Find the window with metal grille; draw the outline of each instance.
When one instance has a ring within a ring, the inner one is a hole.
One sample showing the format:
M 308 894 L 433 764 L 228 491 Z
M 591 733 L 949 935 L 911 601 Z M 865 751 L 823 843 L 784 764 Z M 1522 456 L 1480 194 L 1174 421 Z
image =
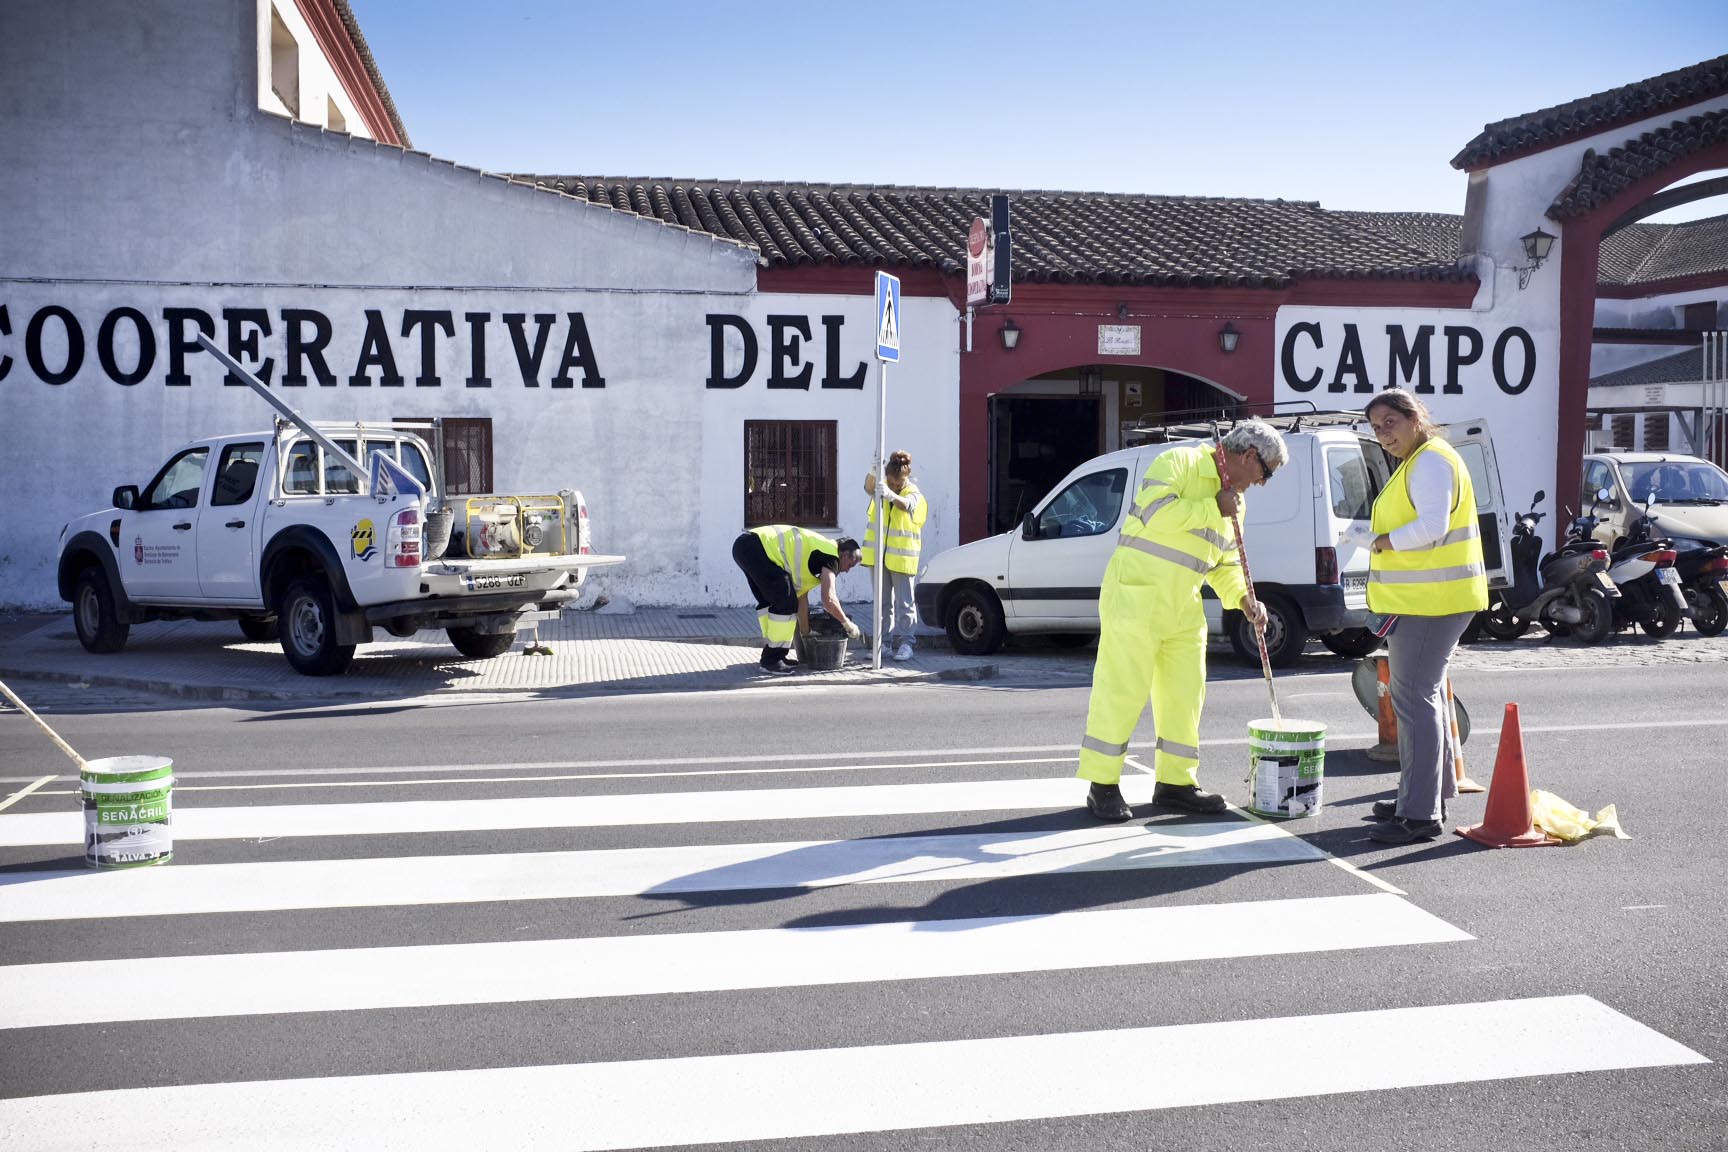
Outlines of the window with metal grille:
M 1635 428 L 1636 416 L 1629 414 L 1612 416 L 1612 437 L 1613 447 L 1617 449 L 1632 449 L 1635 445 Z
M 447 417 L 442 420 L 442 446 L 445 492 L 450 496 L 493 493 L 493 451 L 492 420 L 488 418 L 465 418 Z M 425 417 L 398 417 L 403 423 L 430 424 L 430 419 Z M 433 434 L 430 428 L 415 428 L 416 432 L 430 444 Z
M 745 528 L 780 523 L 812 527 L 838 527 L 837 488 L 837 421 L 746 421 L 744 426 L 745 446 Z
M 1666 412 L 1646 414 L 1643 423 L 1643 450 L 1648 451 L 1667 451 L 1669 447 L 1669 430 L 1670 418 Z

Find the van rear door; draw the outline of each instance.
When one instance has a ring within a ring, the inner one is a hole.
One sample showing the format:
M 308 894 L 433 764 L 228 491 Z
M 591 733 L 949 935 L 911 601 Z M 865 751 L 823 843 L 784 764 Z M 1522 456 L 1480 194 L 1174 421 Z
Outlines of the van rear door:
M 1325 547 L 1336 541 L 1350 522 L 1369 520 L 1373 503 L 1386 479 L 1382 452 L 1373 440 L 1363 438 L 1352 432 L 1319 435 L 1317 447 L 1323 458 L 1320 474 L 1325 476 L 1327 489 L 1322 503 L 1329 508 L 1316 546 Z M 1366 590 L 1370 563 L 1368 550 L 1362 546 L 1345 543 L 1336 548 L 1337 567 L 1347 609 L 1366 611 Z
M 1442 426 L 1441 431 L 1469 468 L 1476 499 L 1477 515 L 1488 582 L 1491 589 L 1510 585 L 1509 553 L 1506 546 L 1510 530 L 1510 520 L 1504 499 L 1492 437 L 1485 418 Z

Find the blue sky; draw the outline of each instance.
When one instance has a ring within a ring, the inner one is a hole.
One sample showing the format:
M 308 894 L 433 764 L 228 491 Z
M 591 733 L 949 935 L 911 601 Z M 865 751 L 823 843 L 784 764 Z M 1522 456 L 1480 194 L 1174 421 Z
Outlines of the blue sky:
M 1317 200 L 1329 208 L 1461 212 L 1466 182 L 1448 161 L 1486 124 L 1728 53 L 1728 0 L 1397 3 L 1325 2 L 1184 4 L 1077 0 L 1061 3 L 873 0 L 868 4 L 663 0 L 654 4 L 561 0 L 349 0 L 417 149 L 493 171 L 1038 188 Z M 1681 215 L 1728 212 L 1719 196 Z

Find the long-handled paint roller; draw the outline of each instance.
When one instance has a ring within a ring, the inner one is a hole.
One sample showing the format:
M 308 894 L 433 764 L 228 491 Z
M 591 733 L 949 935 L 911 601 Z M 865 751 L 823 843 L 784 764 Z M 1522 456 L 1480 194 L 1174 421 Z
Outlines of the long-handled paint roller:
M 89 766 L 85 759 L 63 739 L 3 682 L 0 682 L 0 694 L 4 694 L 7 699 L 46 733 L 59 749 L 75 762 L 81 774 L 88 770 Z
M 1282 720 L 1276 696 L 1271 667 L 1265 641 L 1264 625 L 1260 618 L 1256 617 L 1254 627 L 1263 672 L 1269 692 L 1273 720 L 1278 723 Z M 1239 512 L 1232 512 L 1230 519 L 1247 592 L 1250 599 L 1257 602 L 1241 527 Z M 1227 463 L 1222 439 L 1215 439 L 1214 451 L 1217 468 L 1222 486 L 1228 487 Z

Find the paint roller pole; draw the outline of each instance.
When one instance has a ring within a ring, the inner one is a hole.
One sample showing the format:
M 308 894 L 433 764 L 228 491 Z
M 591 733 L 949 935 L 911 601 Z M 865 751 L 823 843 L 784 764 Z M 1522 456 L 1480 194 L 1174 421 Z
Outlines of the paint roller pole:
M 1268 689 L 1271 705 L 1272 717 L 1275 722 L 1281 722 L 1269 657 L 1265 642 L 1264 626 L 1257 615 L 1253 623 L 1263 672 Z M 1257 603 L 1238 512 L 1233 512 L 1230 517 L 1245 585 L 1249 598 Z M 1222 440 L 1215 440 L 1215 459 L 1222 487 L 1228 487 L 1227 465 Z
M 50 737 L 60 750 L 73 760 L 81 773 L 88 769 L 88 763 L 44 721 L 4 684 L 0 681 L 0 692 L 25 715 L 34 722 Z
M 874 588 L 871 637 L 872 671 L 881 671 L 881 638 L 885 584 L 887 543 L 885 498 L 873 493 L 876 537 L 875 564 L 872 575 Z M 886 361 L 879 360 L 879 392 L 876 467 L 875 473 L 877 490 L 886 482 L 885 424 L 886 414 Z

